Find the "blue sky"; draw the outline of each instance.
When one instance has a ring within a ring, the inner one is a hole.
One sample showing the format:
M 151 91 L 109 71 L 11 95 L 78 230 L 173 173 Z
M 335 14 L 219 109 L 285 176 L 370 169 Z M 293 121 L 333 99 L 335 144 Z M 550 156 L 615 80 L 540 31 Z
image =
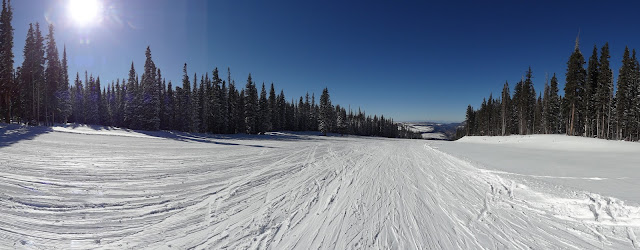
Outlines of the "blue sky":
M 132 60 L 140 73 L 143 67 L 145 46 L 151 46 L 154 61 L 168 81 L 180 84 L 183 64 L 187 63 L 190 76 L 210 72 L 218 66 L 226 80 L 226 68 L 230 67 L 237 85 L 244 86 L 249 72 L 257 83 L 274 83 L 278 91 L 284 88 L 287 99 L 298 98 L 307 92 L 319 94 L 325 86 L 329 88 L 333 103 L 392 117 L 398 121 L 462 121 L 467 104 L 477 106 L 491 93 L 498 96 L 506 80 L 513 87 L 530 65 L 533 70 L 536 90 L 542 90 L 546 73 L 556 73 L 563 88 L 567 61 L 579 29 L 582 53 L 588 58 L 594 45 L 602 46 L 606 42 L 610 42 L 612 66 L 616 77 L 625 44 L 634 49 L 640 42 L 636 3 L 582 1 L 573 3 L 566 1 L 287 1 L 174 1 L 165 0 L 115 1 L 102 0 L 105 18 L 99 24 L 82 27 L 69 20 L 68 0 L 13 0 L 14 15 L 16 67 L 23 63 L 22 50 L 29 22 L 53 23 L 56 28 L 56 39 L 61 54 L 63 43 L 67 46 L 70 75 L 86 71 L 99 76 L 103 82 L 126 77 Z

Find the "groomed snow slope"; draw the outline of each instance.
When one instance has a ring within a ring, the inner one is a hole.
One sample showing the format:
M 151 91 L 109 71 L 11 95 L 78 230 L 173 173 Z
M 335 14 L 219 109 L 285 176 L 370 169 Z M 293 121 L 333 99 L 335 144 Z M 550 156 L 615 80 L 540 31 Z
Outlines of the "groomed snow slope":
M 465 137 L 453 143 L 446 143 L 430 142 L 432 146 L 460 158 L 471 162 L 474 166 L 486 169 L 498 174 L 512 178 L 546 182 L 555 185 L 560 185 L 593 192 L 608 196 L 616 197 L 634 205 L 640 205 L 640 143 L 634 142 L 612 141 L 590 138 L 560 135 L 529 135 L 525 136 L 515 135 L 504 137 L 491 137 L 475 136 Z
M 264 136 L 243 136 L 223 137 L 161 132 L 140 132 L 101 130 L 100 134 L 78 133 L 89 128 L 44 129 L 11 127 L 0 129 L 0 246 L 7 248 L 83 249 L 88 248 L 123 249 L 218 249 L 222 248 L 317 249 L 452 249 L 504 248 L 511 249 L 603 248 L 622 249 L 640 247 L 636 237 L 640 232 L 638 207 L 627 206 L 616 200 L 580 191 L 566 192 L 561 188 L 549 185 L 529 186 L 501 175 L 477 168 L 470 163 L 443 152 L 420 140 L 400 140 L 356 137 L 320 137 L 306 134 L 276 133 Z

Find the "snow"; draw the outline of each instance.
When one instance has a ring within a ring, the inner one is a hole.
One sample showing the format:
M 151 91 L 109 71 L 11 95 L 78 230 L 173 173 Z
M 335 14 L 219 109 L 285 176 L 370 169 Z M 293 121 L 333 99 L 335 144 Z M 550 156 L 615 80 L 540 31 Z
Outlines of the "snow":
M 560 173 L 539 171 L 517 172 L 518 167 L 504 168 L 486 164 L 472 152 L 463 158 L 465 149 L 480 147 L 483 151 L 514 149 L 508 152 L 546 150 L 530 148 L 515 142 L 507 145 L 477 141 L 455 142 L 390 139 L 348 136 L 318 136 L 313 133 L 281 132 L 258 136 L 243 135 L 225 136 L 169 132 L 150 132 L 88 127 L 30 128 L 0 125 L 0 245 L 10 248 L 111 249 L 222 249 L 473 249 L 484 248 L 517 249 L 598 248 L 625 249 L 640 247 L 636 236 L 640 231 L 640 212 L 638 207 L 606 194 L 566 187 L 554 181 L 565 179 L 524 176 L 529 174 L 568 177 Z M 588 167 L 581 176 L 607 178 L 603 180 L 580 180 L 594 183 L 604 182 L 613 178 Z M 535 158 L 513 158 L 514 165 L 530 166 Z M 586 149 L 572 151 L 586 158 L 600 155 Z M 633 149 L 618 156 L 633 158 Z M 633 143 L 620 148 L 634 147 Z
M 434 139 L 445 140 L 448 138 L 443 133 L 439 132 L 435 133 L 423 133 L 422 136 L 423 139 Z
M 634 142 L 616 141 L 560 135 L 531 135 L 525 136 L 515 135 L 504 137 L 492 137 L 474 136 L 464 137 L 456 142 L 448 143 L 431 142 L 434 147 L 453 155 L 471 162 L 477 167 L 490 170 L 494 173 L 513 178 L 520 178 L 531 179 L 597 193 L 618 198 L 635 205 L 640 204 L 640 192 L 638 192 L 640 177 L 640 143 Z

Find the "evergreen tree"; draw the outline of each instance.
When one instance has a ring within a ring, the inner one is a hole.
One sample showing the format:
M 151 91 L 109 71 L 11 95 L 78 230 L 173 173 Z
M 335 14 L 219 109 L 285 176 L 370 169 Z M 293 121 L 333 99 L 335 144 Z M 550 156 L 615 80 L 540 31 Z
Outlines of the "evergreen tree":
M 47 125 L 55 122 L 56 111 L 58 106 L 57 99 L 55 95 L 61 83 L 61 68 L 58 53 L 54 36 L 54 28 L 51 23 L 49 26 L 49 33 L 47 36 L 46 59 L 46 64 L 45 77 L 46 85 L 44 98 L 45 100 L 44 104 L 45 112 L 45 121 Z
M 610 110 L 612 106 L 613 88 L 613 74 L 611 69 L 609 60 L 610 56 L 608 42 L 601 49 L 599 64 L 599 72 L 597 81 L 596 96 L 597 96 L 596 101 L 597 110 L 596 115 L 598 121 L 596 130 L 598 138 L 610 138 L 608 125 L 610 117 Z
M 575 48 L 567 63 L 567 68 L 565 90 L 565 99 L 568 111 L 566 119 L 568 124 L 567 135 L 578 135 L 581 127 L 581 121 L 580 117 L 582 117 L 581 110 L 585 95 L 585 83 L 586 73 L 584 67 L 585 61 L 579 48 L 579 41 L 577 38 Z
M 13 49 L 13 31 L 12 23 L 13 13 L 10 0 L 8 3 L 4 0 L 2 1 L 2 11 L 0 15 L 0 110 L 4 110 L 4 118 L 6 123 L 10 123 L 12 114 L 12 108 L 11 106 L 13 93 L 18 90 L 14 82 L 13 69 L 14 58 Z
M 166 114 L 165 115 L 167 120 L 165 126 L 167 126 L 163 129 L 173 130 L 177 129 L 176 128 L 175 123 L 176 123 L 175 119 L 175 104 L 176 106 L 175 95 L 173 89 L 172 83 L 170 80 L 167 86 L 167 90 L 164 101 Z
M 549 108 L 548 118 L 550 130 L 550 133 L 560 133 L 561 121 L 561 102 L 558 94 L 559 90 L 558 85 L 558 81 L 555 72 L 551 79 L 549 90 L 549 98 L 548 102 Z
M 139 129 L 139 116 L 138 118 L 139 107 L 136 82 L 136 73 L 133 62 L 132 62 L 128 77 L 127 83 L 124 89 L 124 95 L 125 97 L 123 101 L 124 103 L 124 115 L 123 122 L 125 127 L 133 129 Z
M 35 51 L 36 43 L 35 32 L 32 24 L 29 24 L 29 28 L 27 34 L 23 51 L 23 56 L 24 60 L 21 67 L 20 82 L 21 82 L 20 97 L 22 101 L 20 104 L 21 114 L 24 121 L 32 124 L 36 123 L 37 119 L 35 109 L 36 111 L 36 104 L 35 99 L 38 97 L 35 95 L 36 91 L 35 79 L 36 55 Z
M 629 134 L 630 118 L 630 113 L 632 101 L 631 98 L 632 78 L 633 64 L 628 47 L 626 47 L 623 56 L 622 65 L 619 71 L 618 82 L 618 86 L 616 96 L 617 130 L 616 128 L 617 139 L 627 139 Z
M 246 132 L 250 134 L 258 134 L 258 128 L 257 124 L 258 120 L 257 115 L 258 117 L 258 98 L 257 89 L 252 81 L 251 74 L 249 74 L 245 88 L 245 101 L 244 105 L 245 109 L 244 111 L 245 117 Z
M 69 89 L 68 63 L 66 53 L 66 45 L 63 48 L 63 58 L 61 68 L 61 75 L 60 77 L 61 81 L 59 87 L 58 85 L 58 90 L 55 96 L 57 104 L 58 104 L 57 111 L 60 117 L 60 121 L 67 124 L 68 118 L 72 113 L 71 97 Z
M 75 124 L 76 123 L 83 123 L 85 122 L 84 99 L 84 88 L 82 82 L 79 77 L 79 75 L 77 72 L 75 83 L 74 94 L 73 114 Z
M 320 100 L 320 105 L 319 109 L 320 111 L 318 124 L 319 122 L 319 128 L 320 132 L 325 136 L 330 129 L 330 121 L 333 108 L 332 103 L 331 105 L 330 97 L 328 92 L 328 88 L 324 88 Z
M 267 97 L 267 93 L 265 88 L 265 84 L 263 83 L 262 85 L 259 102 L 259 116 L 258 114 L 259 122 L 259 132 L 263 134 L 267 131 L 272 129 L 271 128 L 271 124 L 270 120 L 271 114 L 269 107 L 269 103 Z
M 590 137 L 594 135 L 595 131 L 594 127 L 597 119 L 596 114 L 597 114 L 596 109 L 597 92 L 599 69 L 598 55 L 596 46 L 594 46 L 592 54 L 588 61 L 586 82 L 584 104 L 585 102 L 582 113 L 584 113 L 585 135 Z
M 502 93 L 501 112 L 501 134 L 502 136 L 507 135 L 508 131 L 509 124 L 510 110 L 511 110 L 510 106 L 511 104 L 510 91 L 509 87 L 508 82 L 505 82 Z
M 191 106 L 192 111 L 191 114 L 192 115 L 190 124 L 189 125 L 190 129 L 188 129 L 192 132 L 201 132 L 200 129 L 201 119 L 200 114 L 201 116 L 201 102 L 198 89 L 197 81 L 197 77 L 196 73 L 194 73 L 193 80 L 193 86 L 191 94 L 192 105 Z
M 182 86 L 183 84 L 182 90 L 178 93 L 180 97 L 179 98 L 180 102 L 179 107 L 180 105 L 179 113 L 176 114 L 182 114 L 182 119 L 178 119 L 180 124 L 179 129 L 182 131 L 190 131 L 190 125 L 192 124 L 193 114 L 191 95 L 191 89 L 189 77 L 187 73 L 187 65 L 185 62 L 183 69 L 183 75 Z
M 144 66 L 144 71 L 142 75 L 142 79 L 140 85 L 141 89 L 140 124 L 141 128 L 147 130 L 158 130 L 160 125 L 159 112 L 159 92 L 157 74 L 157 69 L 151 55 L 150 47 L 148 46 L 145 53 L 146 58 Z
M 268 117 L 271 126 L 267 129 L 272 130 L 280 130 L 279 121 L 279 116 L 277 106 L 277 99 L 273 83 L 271 83 L 268 100 L 268 107 L 269 119 Z
M 631 76 L 629 92 L 630 97 L 630 104 L 631 102 L 629 113 L 629 140 L 636 141 L 640 136 L 640 88 L 640 66 L 637 57 L 635 48 L 632 52 L 631 65 Z
M 227 133 L 235 134 L 241 132 L 238 130 L 240 121 L 239 120 L 239 116 L 240 114 L 238 106 L 238 93 L 233 82 L 229 84 L 228 95 L 228 117 L 229 125 Z M 230 80 L 230 75 L 229 78 Z

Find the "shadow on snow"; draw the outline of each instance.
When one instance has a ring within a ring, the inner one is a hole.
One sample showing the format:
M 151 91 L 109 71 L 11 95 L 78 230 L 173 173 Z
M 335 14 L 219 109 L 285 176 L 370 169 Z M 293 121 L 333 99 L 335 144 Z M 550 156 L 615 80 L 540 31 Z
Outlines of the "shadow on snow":
M 51 132 L 53 130 L 49 127 L 33 127 L 16 124 L 8 124 L 0 123 L 0 148 L 9 146 L 24 140 L 31 140 L 39 135 Z

